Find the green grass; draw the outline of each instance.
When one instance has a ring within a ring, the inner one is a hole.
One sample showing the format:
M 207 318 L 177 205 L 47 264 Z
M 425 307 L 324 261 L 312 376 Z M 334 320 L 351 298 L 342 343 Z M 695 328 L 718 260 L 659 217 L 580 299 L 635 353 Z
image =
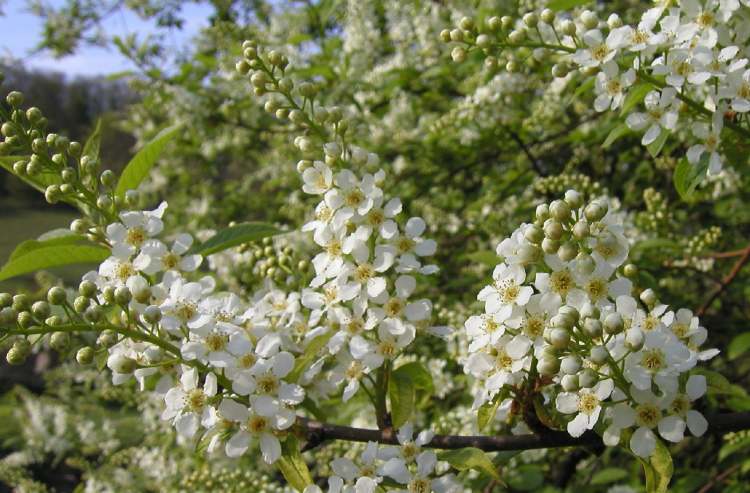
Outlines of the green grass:
M 0 200 L 0 263 L 4 264 L 15 247 L 24 240 L 35 239 L 47 231 L 60 228 L 67 228 L 72 220 L 78 217 L 73 211 L 44 205 L 37 206 L 21 201 L 5 197 Z M 34 273 L 0 282 L 0 291 L 14 291 L 21 288 L 35 289 Z M 49 271 L 69 282 L 75 282 L 78 277 L 87 270 L 86 266 L 72 266 L 52 269 Z

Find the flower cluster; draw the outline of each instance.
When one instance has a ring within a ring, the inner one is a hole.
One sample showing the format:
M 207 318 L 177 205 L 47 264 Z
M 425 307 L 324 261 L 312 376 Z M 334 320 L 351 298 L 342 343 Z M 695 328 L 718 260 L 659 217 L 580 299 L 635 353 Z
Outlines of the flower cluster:
M 537 206 L 535 222 L 523 225 L 496 247 L 502 261 L 494 270 L 492 283 L 481 290 L 477 298 L 484 303 L 484 314 L 471 316 L 465 325 L 470 344 L 464 371 L 478 379 L 473 406 L 495 405 L 509 410 L 528 397 L 528 388 L 540 389 L 554 405 L 571 436 L 577 437 L 593 428 L 602 434 L 607 445 L 616 445 L 624 431 L 632 432 L 628 446 L 640 457 L 649 457 L 655 446 L 657 433 L 670 442 L 681 442 L 686 428 L 696 437 L 705 433 L 707 422 L 691 403 L 706 393 L 706 377 L 688 373 L 698 362 L 712 358 L 718 351 L 700 349 L 708 334 L 689 309 L 669 310 L 649 288 L 641 292 L 638 300 L 633 296 L 634 286 L 629 278 L 638 275 L 634 265 L 624 265 L 630 247 L 622 232 L 621 220 L 602 197 L 585 204 L 578 193 L 569 189 L 564 199 Z
M 510 49 L 533 49 L 535 58 L 542 59 L 551 51 L 560 55 L 552 69 L 554 77 L 565 77 L 575 70 L 594 78 L 594 109 L 598 112 L 621 109 L 627 112 L 642 102 L 642 109 L 630 113 L 626 119 L 627 128 L 643 133 L 642 144 L 660 149 L 669 136 L 683 128 L 692 132 L 694 142 L 686 152 L 687 162 L 711 174 L 719 173 L 724 159 L 721 154 L 722 130 L 726 127 L 746 138 L 750 131 L 741 121 L 742 115 L 750 111 L 750 71 L 747 67 L 747 19 L 739 2 L 683 0 L 675 3 L 665 2 L 644 12 L 638 25 L 626 25 L 617 14 L 611 14 L 604 23 L 594 11 L 584 10 L 574 17 L 557 14 L 549 9 L 526 13 L 521 19 L 489 17 L 483 29 L 478 29 L 470 18 L 462 18 L 458 28 L 441 32 L 442 40 L 462 43 L 453 49 L 452 58 L 461 63 L 466 57 L 466 49 L 477 48 L 484 52 L 489 66 L 496 66 L 499 58 Z M 517 71 L 519 67 L 512 54 L 506 66 L 509 71 Z
M 394 488 L 389 488 L 388 491 L 403 493 L 418 492 L 457 493 L 464 491 L 453 474 L 440 474 L 437 455 L 432 450 L 422 450 L 431 441 L 433 434 L 430 430 L 421 431 L 415 438 L 412 424 L 406 424 L 399 431 L 397 435 L 399 446 L 383 446 L 375 442 L 368 442 L 364 450 L 356 458 L 338 457 L 331 462 L 332 475 L 328 478 L 328 493 L 337 493 L 342 491 L 371 492 L 377 491 L 384 479 L 388 478 L 399 485 Z M 322 493 L 322 489 L 315 485 L 305 488 L 304 493 Z

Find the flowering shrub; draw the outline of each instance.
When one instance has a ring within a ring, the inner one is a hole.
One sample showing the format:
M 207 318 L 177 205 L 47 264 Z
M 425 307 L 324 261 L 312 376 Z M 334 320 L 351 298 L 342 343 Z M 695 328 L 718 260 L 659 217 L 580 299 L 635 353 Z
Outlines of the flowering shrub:
M 164 423 L 175 430 L 177 439 L 216 460 L 244 461 L 254 472 L 241 481 L 273 487 L 266 466 L 277 467 L 290 487 L 306 493 L 349 491 L 459 492 L 502 487 L 526 491 L 541 487 L 530 456 L 504 456 L 502 451 L 581 445 L 631 452 L 644 466 L 647 491 L 666 491 L 674 466 L 667 445 L 695 435 L 747 428 L 747 414 L 703 416 L 710 385 L 743 404 L 747 393 L 699 365 L 720 353 L 704 347 L 709 333 L 689 308 L 668 308 L 655 292 L 664 286 L 649 273 L 648 240 L 667 250 L 685 249 L 684 265 L 695 265 L 721 234 L 712 228 L 687 241 L 674 231 L 667 201 L 654 188 L 645 189 L 646 212 L 631 215 L 595 180 L 568 172 L 527 182 L 523 172 L 493 175 L 500 182 L 522 180 L 525 191 L 506 203 L 471 204 L 483 212 L 466 211 L 470 231 L 490 230 L 482 245 L 501 238 L 495 252 L 478 249 L 458 234 L 460 261 L 441 251 L 454 226 L 443 208 L 430 209 L 433 192 L 411 191 L 397 165 L 371 151 L 359 127 L 362 122 L 353 108 L 328 103 L 323 80 L 302 76 L 288 54 L 256 40 L 243 42 L 235 70 L 276 124 L 290 130 L 297 175 L 281 202 L 301 213 L 298 228 L 258 222 L 237 223 L 218 231 L 204 232 L 164 202 L 154 209 L 141 205 L 152 191 L 137 192 L 168 144 L 187 131 L 185 123 L 166 128 L 149 140 L 119 175 L 101 166 L 97 134 L 84 145 L 47 131 L 44 115 L 36 108 L 23 109 L 23 94 L 9 92 L 3 116 L 0 164 L 45 195 L 48 203 L 66 202 L 82 212 L 69 229 L 21 244 L 0 272 L 0 279 L 70 263 L 97 263 L 98 268 L 85 274 L 76 290 L 55 285 L 40 296 L 0 294 L 0 334 L 9 364 L 21 364 L 34 353 L 50 348 L 73 357 L 81 365 L 109 371 L 113 388 L 138 388 L 134 401 L 148 402 L 154 432 L 166 435 Z M 678 11 L 655 8 L 643 16 L 654 23 L 637 31 L 611 16 L 606 39 L 592 11 L 562 22 L 550 9 L 516 19 L 489 17 L 481 31 L 468 16 L 441 38 L 463 44 L 451 52 L 454 61 L 465 62 L 475 47 L 484 52 L 487 69 L 495 70 L 500 50 L 531 48 L 563 52 L 552 73 L 572 78 L 574 67 L 590 77 L 596 111 L 646 104 L 647 113 L 629 113 L 626 127 L 645 130 L 651 154 L 658 155 L 679 120 L 694 118 L 694 135 L 704 119 L 721 122 L 728 103 L 739 114 L 743 105 L 728 95 L 729 75 L 744 66 L 728 46 L 742 39 L 689 21 Z M 495 76 L 440 119 L 423 122 L 433 136 L 450 135 L 457 120 L 478 120 L 479 131 L 461 137 L 470 143 L 503 126 L 533 169 L 543 166 L 503 115 L 481 128 L 503 104 L 502 92 L 523 90 L 524 78 Z M 673 60 L 704 50 L 723 51 L 726 64 L 707 74 L 677 80 Z M 717 145 L 686 150 L 687 161 L 719 173 Z M 493 266 L 492 283 L 477 290 L 455 263 Z M 739 5 L 709 5 L 728 20 L 721 29 L 739 29 Z M 517 221 L 506 236 L 484 223 L 501 207 L 504 221 Z M 372 24 L 351 18 L 360 24 L 346 42 L 367 45 Z M 659 22 L 662 29 L 639 49 L 633 36 Z M 170 457 L 164 477 L 182 476 L 189 463 Z M 71 434 L 62 423 L 50 430 L 40 425 L 34 435 Z M 735 278 L 737 271 L 719 285 L 701 314 Z M 362 442 L 363 447 L 353 447 L 321 446 L 331 440 Z M 468 281 L 443 277 L 443 260 L 453 274 L 463 273 Z M 741 118 L 726 127 L 740 135 L 747 131 Z M 130 459 L 140 481 L 148 467 Z M 626 131 L 616 126 L 604 148 Z M 739 254 L 739 270 L 750 255 L 746 246 Z M 142 450 L 157 458 L 161 451 L 146 444 Z M 724 192 L 720 180 L 712 193 L 720 199 Z M 718 138 L 722 122 L 707 128 Z M 422 217 L 407 213 L 415 206 L 425 211 Z M 106 476 L 90 473 L 92 486 Z M 716 103 L 713 108 L 694 103 L 700 99 Z M 683 118 L 680 100 L 693 112 Z M 418 10 L 434 20 L 436 9 Z M 515 73 L 517 62 L 509 59 L 506 69 Z M 535 209 L 533 221 L 516 226 Z M 100 444 L 103 455 L 117 447 Z M 365 94 L 357 104 L 370 108 Z M 187 480 L 179 488 L 199 488 Z M 423 31 L 400 36 L 421 38 Z

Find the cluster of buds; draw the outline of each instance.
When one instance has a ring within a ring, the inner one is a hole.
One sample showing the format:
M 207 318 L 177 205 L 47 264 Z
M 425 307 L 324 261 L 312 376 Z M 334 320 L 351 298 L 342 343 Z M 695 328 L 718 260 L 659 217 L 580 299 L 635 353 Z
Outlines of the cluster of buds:
M 569 189 L 564 199 L 537 206 L 535 222 L 523 225 L 496 247 L 502 262 L 494 270 L 493 283 L 482 289 L 477 298 L 485 304 L 485 314 L 470 317 L 465 324 L 470 343 L 464 371 L 477 378 L 474 406 L 496 406 L 511 411 L 528 397 L 530 387 L 542 391 L 545 402 L 555 403 L 550 412 L 575 437 L 593 428 L 602 434 L 606 444 L 615 445 L 626 432 L 632 452 L 647 458 L 656 446 L 656 430 L 663 439 L 675 442 L 682 440 L 686 427 L 697 437 L 706 431 L 706 420 L 691 404 L 706 391 L 705 377 L 688 373 L 698 362 L 713 357 L 718 351 L 700 349 L 708 334 L 689 309 L 669 310 L 650 288 L 633 297 L 636 290 L 631 279 L 637 276 L 637 267 L 626 263 L 629 245 L 623 233 L 622 218 L 609 210 L 606 198 L 596 198 L 585 204 L 578 193 Z

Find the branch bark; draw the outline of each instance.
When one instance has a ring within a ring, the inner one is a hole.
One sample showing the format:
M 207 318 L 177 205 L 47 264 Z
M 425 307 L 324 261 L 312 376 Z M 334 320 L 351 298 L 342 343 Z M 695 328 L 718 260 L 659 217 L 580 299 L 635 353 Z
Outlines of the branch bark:
M 572 437 L 564 431 L 551 430 L 542 434 L 486 436 L 435 435 L 426 447 L 440 449 L 458 449 L 468 447 L 474 447 L 488 452 L 568 447 L 593 446 L 602 445 L 601 438 L 595 433 L 590 431 L 577 438 Z M 386 428 L 381 430 L 357 428 L 320 422 L 302 417 L 297 417 L 297 424 L 311 442 L 318 444 L 328 440 L 341 440 L 359 442 L 375 441 L 383 444 L 398 445 L 396 434 L 392 428 Z M 743 412 L 715 415 L 709 418 L 709 432 L 719 434 L 750 429 L 750 412 Z
M 750 260 L 750 244 L 745 249 L 741 250 L 741 254 L 726 277 L 721 281 L 719 285 L 711 294 L 701 307 L 697 310 L 696 315 L 700 317 L 704 315 L 710 306 L 721 294 L 734 280 L 747 262 Z

